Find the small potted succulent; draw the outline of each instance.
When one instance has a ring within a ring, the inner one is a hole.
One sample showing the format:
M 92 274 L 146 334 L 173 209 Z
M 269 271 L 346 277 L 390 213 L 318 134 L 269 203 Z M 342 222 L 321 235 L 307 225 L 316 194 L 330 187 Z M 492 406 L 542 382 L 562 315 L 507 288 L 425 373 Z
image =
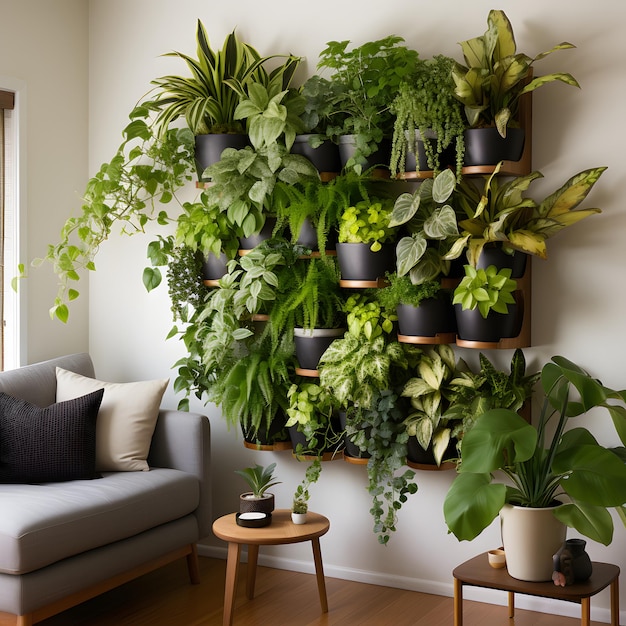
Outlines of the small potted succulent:
M 274 471 L 276 467 L 276 463 L 272 463 L 265 467 L 258 464 L 254 466 L 238 470 L 234 470 L 236 474 L 243 478 L 251 490 L 240 494 L 240 513 L 257 512 L 264 513 L 270 516 L 275 507 L 275 496 L 267 490 L 281 482 L 274 478 Z

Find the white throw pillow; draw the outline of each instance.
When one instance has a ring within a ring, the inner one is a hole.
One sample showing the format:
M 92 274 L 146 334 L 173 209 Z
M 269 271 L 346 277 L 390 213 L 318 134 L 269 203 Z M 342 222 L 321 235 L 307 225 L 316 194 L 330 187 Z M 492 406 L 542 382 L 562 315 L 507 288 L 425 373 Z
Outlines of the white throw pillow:
M 70 400 L 104 388 L 104 393 L 96 424 L 96 471 L 149 471 L 147 459 L 162 397 L 169 381 L 168 379 L 123 383 L 108 383 L 56 367 L 57 387 L 57 402 Z

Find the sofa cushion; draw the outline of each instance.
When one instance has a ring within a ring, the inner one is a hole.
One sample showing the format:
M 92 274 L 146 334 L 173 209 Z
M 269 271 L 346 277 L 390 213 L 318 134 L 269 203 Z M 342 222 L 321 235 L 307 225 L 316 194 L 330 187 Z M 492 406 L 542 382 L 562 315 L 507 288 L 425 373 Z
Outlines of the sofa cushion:
M 149 470 L 147 458 L 158 415 L 161 400 L 168 383 L 168 379 L 123 383 L 110 383 L 91 378 L 57 367 L 56 371 L 57 383 L 57 401 L 68 400 L 99 389 L 105 389 L 98 418 L 96 436 L 96 470 L 101 471 L 126 471 Z
M 195 477 L 179 470 L 156 468 L 149 472 L 120 472 L 104 474 L 101 479 L 93 481 L 75 481 L 42 485 L 24 485 L 12 484 L 0 485 L 0 573 L 19 574 L 35 570 L 70 556 L 132 536 L 159 525 L 186 516 L 197 508 L 199 500 L 199 483 Z
M 75 399 L 54 404 L 45 408 L 38 407 L 22 399 L 0 392 L 0 483 L 39 483 L 98 478 L 95 468 L 96 446 L 96 421 L 104 390 L 99 390 Z

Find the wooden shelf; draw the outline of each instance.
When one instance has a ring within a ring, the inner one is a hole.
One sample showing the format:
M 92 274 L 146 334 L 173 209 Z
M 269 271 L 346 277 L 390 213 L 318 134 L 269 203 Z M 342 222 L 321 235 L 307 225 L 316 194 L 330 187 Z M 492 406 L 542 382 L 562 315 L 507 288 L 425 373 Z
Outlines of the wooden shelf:
M 345 452 L 344 451 L 343 460 L 351 464 L 358 465 L 367 465 L 368 461 L 369 461 L 369 457 L 353 457 L 349 455 L 345 454 Z
M 352 280 L 340 279 L 339 283 L 340 287 L 345 288 L 355 289 L 378 288 L 383 288 L 389 285 L 388 281 L 384 278 L 379 278 L 375 280 Z
M 521 309 L 523 313 L 522 324 L 519 334 L 515 337 L 503 338 L 496 342 L 488 342 L 464 340 L 457 336 L 456 341 L 456 345 L 460 347 L 476 349 L 506 349 L 525 348 L 531 345 L 532 290 L 531 271 L 531 265 L 529 258 L 524 275 L 520 278 L 516 279 L 518 289 L 513 293 L 517 304 Z
M 277 442 L 273 444 L 258 444 L 244 440 L 244 447 L 252 450 L 265 451 L 277 451 L 292 450 L 293 448 L 291 441 Z
M 323 462 L 330 461 L 339 460 L 343 458 L 343 454 L 342 451 L 330 452 L 325 452 L 319 457 L 315 455 L 306 455 L 308 454 L 301 455 L 293 451 L 292 455 L 295 459 L 300 460 L 314 461 L 320 457 Z M 293 450 L 293 447 L 290 448 Z
M 319 371 L 315 369 L 316 370 L 296 367 L 295 369 L 295 373 L 300 376 L 307 377 L 318 378 L 319 376 Z
M 321 252 L 317 251 L 313 251 L 310 255 L 301 255 L 297 258 L 304 259 L 317 258 L 321 258 L 322 256 Z M 326 255 L 324 256 L 336 256 L 336 250 L 326 250 L 324 254 Z
M 455 343 L 456 337 L 456 333 L 453 332 L 449 333 L 439 333 L 434 336 L 424 336 L 402 335 L 398 334 L 397 337 L 398 342 L 405 343 L 423 345 L 435 345 Z
M 219 287 L 220 285 L 219 283 L 220 279 L 205 279 L 204 281 L 203 279 L 203 284 L 208 287 Z
M 456 464 L 453 462 L 444 462 L 440 465 L 432 464 L 426 464 L 418 463 L 408 460 L 407 459 L 406 465 L 413 469 L 421 470 L 426 471 L 447 471 L 456 469 Z

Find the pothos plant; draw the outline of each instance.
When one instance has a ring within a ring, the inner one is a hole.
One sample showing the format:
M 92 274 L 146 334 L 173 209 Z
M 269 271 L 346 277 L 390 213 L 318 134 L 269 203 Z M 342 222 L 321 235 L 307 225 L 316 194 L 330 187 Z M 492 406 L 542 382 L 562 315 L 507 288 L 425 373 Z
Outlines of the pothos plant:
M 362 200 L 344 209 L 339 218 L 339 234 L 338 239 L 340 243 L 359 243 L 370 244 L 371 252 L 377 252 L 382 248 L 382 244 L 390 242 L 394 235 L 394 230 L 390 225 L 390 220 L 393 208 L 392 202 L 386 199 L 372 198 L 368 200 Z
M 171 129 L 158 137 L 149 118 L 150 111 L 140 104 L 129 114 L 131 121 L 123 131 L 123 140 L 111 161 L 102 165 L 97 174 L 88 181 L 83 198 L 81 214 L 68 218 L 62 228 L 59 242 L 48 246 L 47 255 L 32 262 L 36 266 L 49 261 L 59 279 L 59 288 L 50 313 L 51 317 L 66 323 L 69 317 L 69 303 L 80 296 L 76 285 L 83 271 L 94 271 L 96 267 L 94 259 L 101 244 L 119 227 L 124 234 L 143 233 L 149 221 L 164 226 L 172 220 L 164 207 L 176 199 L 176 192 L 191 179 L 194 168 L 194 137 L 189 129 Z M 26 276 L 24 264 L 20 264 L 18 270 L 21 278 Z
M 381 544 L 387 544 L 390 538 L 390 533 L 395 531 L 399 511 L 410 495 L 417 492 L 418 487 L 414 480 L 415 472 L 410 469 L 403 468 L 406 462 L 408 435 L 403 423 L 406 407 L 402 406 L 401 400 L 393 390 L 386 388 L 374 393 L 370 407 L 356 407 L 350 420 L 353 430 L 357 430 L 363 435 L 353 440 L 360 449 L 370 455 L 367 463 L 368 483 L 368 491 L 372 497 L 372 505 L 370 512 L 374 521 L 374 530 Z

